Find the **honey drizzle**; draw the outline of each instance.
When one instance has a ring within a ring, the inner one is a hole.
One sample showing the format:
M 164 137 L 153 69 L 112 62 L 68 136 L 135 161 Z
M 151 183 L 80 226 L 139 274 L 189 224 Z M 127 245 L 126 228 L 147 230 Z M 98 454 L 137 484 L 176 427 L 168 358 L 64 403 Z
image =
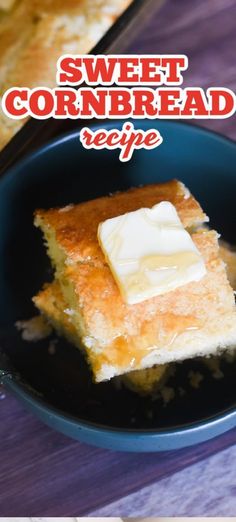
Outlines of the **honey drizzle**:
M 169 313 L 158 317 L 159 322 L 160 334 L 155 337 L 155 333 L 153 333 L 152 345 L 150 342 L 150 336 L 153 322 L 144 324 L 139 337 L 131 338 L 128 336 L 121 335 L 115 338 L 109 345 L 104 348 L 103 352 L 99 353 L 90 354 L 95 372 L 99 373 L 103 365 L 110 365 L 122 370 L 131 371 L 139 368 L 144 357 L 162 345 L 165 349 L 169 349 L 178 337 L 189 331 L 200 329 L 200 321 L 196 318 L 192 316 L 181 316 Z M 147 336 L 149 340 L 148 345 L 145 343 Z
M 125 278 L 124 282 L 128 293 L 136 294 L 156 285 L 152 284 L 148 276 L 148 272 L 157 272 L 169 270 L 173 270 L 174 273 L 168 275 L 162 282 L 159 283 L 160 290 L 164 285 L 165 293 L 173 284 L 175 280 L 183 277 L 184 273 L 187 268 L 196 264 L 200 261 L 200 257 L 198 253 L 188 251 L 184 251 L 179 253 L 175 253 L 170 255 L 152 255 L 141 258 L 137 271 L 133 274 L 128 274 Z M 136 261 L 130 259 L 130 263 Z

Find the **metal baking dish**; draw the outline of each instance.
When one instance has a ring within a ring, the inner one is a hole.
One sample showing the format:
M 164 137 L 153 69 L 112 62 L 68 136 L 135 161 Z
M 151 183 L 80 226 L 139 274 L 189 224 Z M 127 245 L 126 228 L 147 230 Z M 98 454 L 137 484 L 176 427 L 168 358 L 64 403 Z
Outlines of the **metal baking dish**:
M 164 0 L 133 0 L 130 5 L 93 49 L 91 50 L 91 54 L 116 54 L 124 52 L 133 37 L 134 33 L 138 33 L 148 19 L 164 2 Z M 52 118 L 47 120 L 38 120 L 30 119 L 11 140 L 5 147 L 0 154 L 0 175 L 24 154 L 41 145 L 49 139 L 65 131 L 80 125 L 80 120 L 75 121 L 67 120 L 53 120 Z M 83 120 L 83 126 L 86 121 Z

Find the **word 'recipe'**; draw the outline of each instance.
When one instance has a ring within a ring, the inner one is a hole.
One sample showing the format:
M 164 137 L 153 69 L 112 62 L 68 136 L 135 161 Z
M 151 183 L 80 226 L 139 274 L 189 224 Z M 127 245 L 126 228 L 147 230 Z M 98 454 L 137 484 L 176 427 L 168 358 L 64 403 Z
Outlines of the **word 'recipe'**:
M 151 129 L 144 131 L 141 129 L 134 129 L 133 123 L 127 122 L 122 126 L 122 130 L 112 129 L 101 129 L 94 131 L 88 128 L 83 128 L 80 134 L 80 141 L 86 149 L 95 149 L 97 150 L 105 148 L 109 150 L 120 148 L 121 150 L 119 158 L 122 162 L 127 161 L 131 158 L 134 151 L 136 149 L 144 148 L 148 150 L 159 146 L 163 140 L 159 132 L 155 129 Z

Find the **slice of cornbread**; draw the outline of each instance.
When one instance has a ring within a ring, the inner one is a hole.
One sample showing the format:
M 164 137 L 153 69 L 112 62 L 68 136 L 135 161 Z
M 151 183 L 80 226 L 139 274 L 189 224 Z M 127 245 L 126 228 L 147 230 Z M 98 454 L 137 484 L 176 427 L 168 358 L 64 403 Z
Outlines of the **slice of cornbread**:
M 81 349 L 81 340 L 78 336 L 75 328 L 71 321 L 71 316 L 58 283 L 55 279 L 51 284 L 46 284 L 44 287 L 33 299 L 36 306 L 49 322 L 54 327 L 58 334 L 67 338 L 69 342 Z M 142 370 L 138 370 L 127 373 L 120 377 L 125 386 L 133 391 L 143 395 L 152 395 L 165 384 L 167 380 L 174 370 L 174 364 L 165 364 Z M 236 252 L 226 243 L 220 240 L 220 256 L 226 265 L 227 275 L 230 282 L 234 290 L 236 289 Z M 205 358 L 206 364 L 218 368 L 219 364 L 219 358 L 209 359 Z
M 82 349 L 81 340 L 78 336 L 76 329 L 71 320 L 71 315 L 61 291 L 59 283 L 55 280 L 50 284 L 46 284 L 42 290 L 33 299 L 34 303 L 41 313 L 45 316 L 47 320 L 54 328 L 60 336 L 64 336 L 67 340 L 80 349 Z M 161 365 L 145 370 L 133 371 L 121 377 L 123 383 L 133 391 L 144 395 L 153 393 L 166 379 L 170 372 L 167 365 Z
M 215 231 L 199 230 L 192 234 L 192 239 L 203 257 L 208 273 L 198 282 L 189 283 L 173 291 L 134 305 L 125 305 L 98 243 L 97 236 L 97 227 L 101 221 L 141 207 L 150 207 L 163 200 L 173 202 L 184 226 L 189 228 L 207 220 L 196 200 L 192 197 L 181 183 L 174 181 L 165 184 L 148 186 L 81 204 L 53 210 L 36 212 L 35 224 L 43 230 L 48 246 L 48 251 L 56 270 L 56 275 L 69 308 L 71 321 L 86 350 L 87 356 L 97 382 L 127 373 L 133 370 L 150 368 L 155 365 L 213 353 L 236 344 L 236 315 L 234 295 L 227 279 L 224 263 L 220 259 L 217 235 Z

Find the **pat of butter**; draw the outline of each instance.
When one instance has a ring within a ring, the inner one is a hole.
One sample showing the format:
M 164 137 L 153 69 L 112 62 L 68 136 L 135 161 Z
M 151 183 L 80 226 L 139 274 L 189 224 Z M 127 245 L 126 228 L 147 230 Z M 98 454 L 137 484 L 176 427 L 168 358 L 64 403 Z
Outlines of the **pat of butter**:
M 205 265 L 202 257 L 189 234 L 184 228 L 173 205 L 169 202 L 163 201 L 150 209 L 144 208 L 107 220 L 100 224 L 98 228 L 98 240 L 114 277 L 118 285 L 125 302 L 129 304 L 134 304 L 161 294 L 166 293 L 190 282 L 199 281 L 206 273 Z

